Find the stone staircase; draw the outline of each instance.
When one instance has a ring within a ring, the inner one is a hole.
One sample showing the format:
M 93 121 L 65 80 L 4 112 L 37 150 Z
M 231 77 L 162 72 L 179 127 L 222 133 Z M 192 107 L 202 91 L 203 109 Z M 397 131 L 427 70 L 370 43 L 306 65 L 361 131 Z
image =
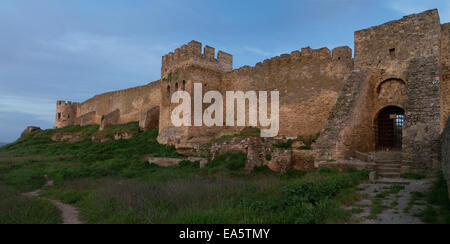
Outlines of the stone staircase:
M 388 178 L 400 178 L 401 174 L 401 162 L 399 162 L 395 160 L 377 160 L 375 161 L 376 165 L 376 170 L 377 174 L 379 177 Z
M 399 152 L 375 152 L 377 153 L 373 153 L 373 158 L 376 165 L 376 170 L 378 177 L 385 178 L 400 178 L 401 176 L 402 164 L 402 154 Z
M 373 171 L 376 174 L 373 174 L 374 178 L 371 178 L 371 182 L 378 184 L 408 185 L 410 182 L 407 180 L 401 178 L 401 175 L 404 169 L 403 168 L 404 164 L 403 155 L 401 152 L 391 151 L 384 151 L 365 153 L 360 152 L 356 151 L 355 154 L 356 158 L 361 162 L 367 162 L 365 168 Z

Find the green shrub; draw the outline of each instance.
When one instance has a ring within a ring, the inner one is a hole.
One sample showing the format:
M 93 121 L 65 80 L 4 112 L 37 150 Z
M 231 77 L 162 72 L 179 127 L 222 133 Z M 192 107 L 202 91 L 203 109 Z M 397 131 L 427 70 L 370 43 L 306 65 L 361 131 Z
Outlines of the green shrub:
M 176 167 L 181 168 L 200 168 L 200 163 L 198 162 L 192 162 L 187 160 L 183 160 L 185 161 L 180 162 L 178 166 Z
M 105 129 L 102 131 L 97 131 L 94 135 L 94 136 L 102 138 L 114 138 L 114 135 L 126 132 L 138 132 L 140 131 L 139 122 L 129 122 L 131 123 L 124 124 L 114 125 Z
M 252 174 L 256 175 L 263 174 L 276 174 L 265 165 L 262 166 L 257 166 L 253 168 Z
M 444 174 L 440 174 L 438 178 L 433 183 L 431 190 L 424 195 L 428 203 L 437 206 L 436 209 L 430 206 L 428 206 L 425 210 L 418 214 L 418 215 L 424 222 L 434 224 L 450 224 L 450 200 L 448 192 L 447 183 L 443 175 Z
M 321 168 L 317 171 L 321 174 L 325 174 L 336 173 L 337 171 L 336 169 L 328 168 Z
M 215 139 L 211 140 L 211 143 L 218 143 L 227 141 L 237 137 L 241 137 L 240 135 L 236 134 L 232 135 L 225 135 Z
M 62 200 L 79 208 L 82 219 L 88 223 L 232 223 L 240 224 L 251 223 L 333 223 L 347 218 L 348 214 L 338 206 L 336 198 L 341 191 L 355 184 L 368 175 L 365 171 L 339 173 L 333 170 L 324 170 L 308 173 L 297 171 L 289 171 L 283 175 L 273 172 L 266 166 L 256 167 L 250 175 L 240 170 L 246 166 L 246 155 L 240 152 L 235 152 L 219 155 L 203 169 L 198 169 L 198 162 L 193 163 L 186 161 L 177 166 L 166 168 L 148 164 L 144 156 L 151 155 L 155 157 L 179 157 L 174 147 L 161 145 L 156 140 L 159 130 L 152 130 L 141 132 L 131 139 L 101 143 L 95 143 L 88 139 L 72 144 L 51 141 L 50 137 L 56 130 L 48 130 L 33 133 L 0 150 L 0 155 L 10 154 L 15 156 L 38 157 L 38 159 L 26 160 L 14 163 L 0 163 L 0 181 L 21 190 L 21 186 L 34 190 L 40 188 L 45 182 L 43 175 L 47 174 L 56 183 L 42 192 L 50 198 Z M 44 215 L 51 212 L 43 208 L 36 212 L 38 218 L 42 212 L 42 222 L 55 222 Z M 66 129 L 75 132 L 79 130 L 93 131 L 99 127 L 71 127 Z M 0 207 L 0 222 L 8 218 L 4 214 L 6 208 Z M 27 223 L 32 221 L 18 219 L 17 223 Z M 25 207 L 23 211 L 32 211 Z M 64 156 L 58 159 L 54 156 Z
M 246 163 L 246 155 L 241 152 L 229 152 L 217 156 L 209 163 L 207 165 L 208 168 L 226 168 L 230 170 L 238 170 L 244 168 Z
M 405 179 L 409 179 L 418 180 L 425 179 L 426 177 L 425 175 L 412 172 L 407 172 L 409 173 L 405 173 L 400 176 Z
M 259 137 L 261 132 L 262 131 L 258 128 L 250 127 L 245 127 L 245 128 L 241 130 L 239 134 L 228 135 L 224 135 L 218 138 L 211 140 L 211 143 L 218 143 L 230 140 L 234 138 L 239 138 L 243 139 L 244 138 L 255 137 Z M 263 143 L 264 142 L 264 138 L 262 138 Z
M 27 166 L 19 169 L 12 170 L 2 175 L 1 180 L 15 189 L 24 192 L 29 191 L 33 191 L 43 186 L 46 182 L 43 172 L 39 168 L 31 166 Z
M 311 145 L 316 142 L 316 140 L 320 137 L 320 132 L 313 135 L 303 136 L 301 135 L 297 138 L 305 144 L 305 146 L 309 147 L 313 146 Z
M 54 205 L 47 201 L 36 198 L 25 197 L 18 192 L 0 182 L 0 224 L 58 224 L 62 223 L 61 212 Z
M 302 182 L 298 184 L 287 187 L 283 190 L 283 194 L 286 200 L 293 202 L 301 201 L 302 202 L 308 202 L 314 204 L 322 199 L 327 198 L 331 198 L 335 197 L 337 193 L 343 189 L 348 188 L 355 185 L 359 183 L 359 180 L 369 178 L 366 172 L 363 171 L 361 172 L 343 175 L 338 175 L 331 177 L 325 182 Z
M 272 155 L 271 154 L 267 154 L 266 153 L 265 158 L 267 161 L 271 161 L 272 159 Z
M 438 205 L 441 206 L 446 206 L 450 209 L 450 200 L 448 196 L 448 192 L 447 183 L 445 177 L 441 173 L 438 178 L 433 183 L 433 185 L 431 190 L 427 195 L 427 200 L 432 204 Z
M 312 147 L 310 146 L 301 146 L 297 148 L 300 150 L 312 150 Z
M 292 147 L 293 142 L 290 138 L 289 140 L 283 142 L 275 143 L 274 142 L 273 147 L 284 149 L 288 149 Z
M 50 134 L 61 133 L 80 133 L 88 135 L 92 135 L 94 133 L 98 131 L 99 127 L 98 125 L 89 125 L 85 126 L 73 125 L 74 126 L 69 126 L 62 128 L 50 130 L 45 131 L 48 132 L 50 132 Z
M 25 161 L 9 165 L 5 164 L 0 164 L 0 179 L 22 191 L 31 191 L 40 188 L 45 182 L 44 175 L 48 174 L 51 178 L 57 182 L 62 182 L 66 180 L 72 180 L 81 178 L 92 177 L 98 178 L 108 176 L 118 176 L 133 177 L 141 175 L 151 168 L 148 163 L 142 160 L 143 155 L 152 155 L 156 157 L 179 157 L 174 147 L 159 144 L 156 140 L 158 134 L 158 130 L 150 130 L 140 133 L 128 140 L 122 140 L 103 143 L 98 143 L 92 142 L 89 137 L 82 141 L 71 144 L 64 142 L 53 142 L 50 138 L 54 133 L 61 132 L 86 133 L 95 133 L 99 126 L 70 126 L 61 129 L 40 131 L 27 135 L 6 147 L 0 148 L 0 153 L 5 153 L 16 156 L 27 156 L 31 155 L 34 157 L 46 158 L 64 155 L 64 158 L 59 160 L 58 164 L 45 162 L 37 163 Z M 131 123 L 114 127 L 110 130 L 133 129 L 137 128 L 137 123 Z M 78 163 L 64 163 L 68 161 Z
M 307 174 L 305 171 L 293 170 L 289 170 L 284 174 L 281 176 L 284 178 L 301 178 Z
M 279 197 L 263 201 L 259 201 L 243 200 L 240 204 L 247 208 L 253 209 L 257 211 L 270 212 L 273 216 L 282 218 L 274 221 L 280 223 L 313 224 L 321 224 L 327 221 L 336 222 L 341 219 L 345 219 L 349 215 L 347 211 L 341 209 L 337 203 L 331 200 L 341 191 L 359 184 L 360 181 L 368 178 L 369 171 L 361 171 L 354 173 L 339 174 L 334 172 L 329 174 L 325 181 L 302 181 L 283 188 Z

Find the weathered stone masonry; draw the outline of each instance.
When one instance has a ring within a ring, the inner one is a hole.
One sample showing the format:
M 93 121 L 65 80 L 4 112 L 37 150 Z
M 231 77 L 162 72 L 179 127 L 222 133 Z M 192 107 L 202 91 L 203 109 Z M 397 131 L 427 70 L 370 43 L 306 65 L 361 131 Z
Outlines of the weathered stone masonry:
M 447 119 L 450 115 L 450 57 L 450 22 L 441 26 L 441 68 L 440 72 L 441 76 L 441 106 L 442 120 L 441 124 L 444 128 Z
M 168 144 L 174 144 L 179 148 L 199 148 L 208 143 L 214 138 L 224 135 L 236 133 L 242 129 L 236 126 L 232 127 L 191 127 L 177 128 L 172 125 L 170 115 L 173 109 L 179 105 L 170 103 L 171 94 L 182 89 L 191 93 L 191 101 L 194 102 L 193 91 L 194 83 L 203 83 L 202 93 L 209 91 L 218 91 L 225 95 L 227 91 L 269 91 L 278 90 L 280 94 L 280 131 L 279 136 L 293 137 L 314 134 L 321 130 L 344 82 L 353 66 L 352 51 L 349 47 L 342 47 L 336 48 L 331 52 L 327 47 L 315 50 L 307 48 L 267 60 L 252 67 L 246 66 L 236 70 L 232 70 L 232 56 L 219 51 L 216 59 L 213 48 L 206 46 L 201 54 L 201 44 L 193 41 L 172 53 L 163 57 L 161 93 L 160 135 L 158 139 L 160 143 Z M 210 106 L 204 103 L 203 110 Z
M 223 94 L 227 91 L 280 91 L 280 137 L 296 137 L 300 135 L 311 135 L 321 131 L 321 136 L 314 147 L 316 162 L 330 162 L 377 150 L 377 120 L 386 108 L 394 107 L 404 112 L 401 152 L 404 165 L 412 169 L 427 170 L 440 168 L 439 162 L 441 149 L 440 136 L 450 112 L 450 23 L 441 25 L 438 10 L 430 10 L 378 26 L 355 32 L 355 53 L 353 59 L 350 47 L 339 47 L 332 50 L 325 48 L 315 50 L 307 48 L 260 62 L 253 67 L 246 66 L 233 70 L 233 56 L 208 46 L 202 47 L 201 43 L 193 41 L 162 57 L 161 80 L 144 86 L 99 95 L 83 103 L 58 101 L 55 128 L 71 125 L 101 124 L 103 117 L 105 125 L 138 121 L 142 127 L 154 128 L 159 124 L 159 143 L 172 144 L 179 149 L 199 149 L 209 144 L 213 138 L 237 133 L 243 128 L 235 127 L 174 127 L 169 116 L 177 105 L 170 102 L 171 94 L 182 89 L 193 95 L 194 83 L 203 83 L 202 92 L 218 91 Z M 203 104 L 203 111 L 210 105 Z M 193 110 L 194 100 L 191 96 Z
M 55 128 L 59 128 L 71 125 L 90 125 L 95 124 L 100 125 L 104 117 L 118 110 L 119 112 L 119 116 L 115 122 L 121 124 L 140 120 L 142 114 L 154 107 L 159 107 L 160 103 L 160 90 L 159 81 L 155 81 L 147 85 L 98 95 L 82 103 L 77 103 L 61 101 L 57 101 L 57 114 Z
M 440 83 L 440 57 L 445 55 L 441 53 L 441 28 L 439 16 L 437 10 L 432 10 L 423 13 L 404 17 L 400 20 L 364 30 L 355 33 L 355 69 L 346 84 L 347 89 L 342 91 L 336 105 L 331 113 L 330 118 L 317 145 L 319 161 L 335 160 L 342 158 L 354 156 L 356 151 L 369 152 L 376 151 L 375 122 L 380 111 L 384 108 L 391 106 L 399 107 L 405 111 L 403 135 L 403 143 L 404 163 L 415 169 L 426 169 L 439 168 L 439 157 L 440 147 L 439 142 L 441 127 L 441 98 L 445 101 L 450 94 L 439 88 L 446 83 Z
M 80 103 L 75 103 L 63 101 L 57 101 L 56 113 L 56 117 L 55 128 L 60 128 L 68 126 L 74 124 L 77 117 L 77 111 L 79 107 Z
M 445 129 L 442 135 L 441 141 L 442 151 L 442 164 L 444 175 L 447 180 L 449 192 L 449 197 L 450 195 L 450 118 L 448 121 L 447 119 L 447 124 Z

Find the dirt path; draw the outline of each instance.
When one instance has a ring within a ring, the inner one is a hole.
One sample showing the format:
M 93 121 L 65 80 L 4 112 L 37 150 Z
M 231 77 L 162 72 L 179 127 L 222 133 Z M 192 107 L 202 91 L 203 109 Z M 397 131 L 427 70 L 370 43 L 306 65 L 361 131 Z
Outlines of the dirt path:
M 46 200 L 52 203 L 53 204 L 62 212 L 63 224 L 82 224 L 82 223 L 79 218 L 79 213 L 78 209 L 70 205 L 66 204 L 63 203 L 57 200 L 55 200 L 44 198 Z M 22 194 L 25 196 L 30 197 L 39 197 L 39 194 L 43 188 L 48 187 L 53 185 L 54 183 L 53 181 L 49 180 L 47 176 L 44 177 L 48 180 L 47 181 L 45 185 L 42 188 L 32 192 Z
M 423 180 L 404 180 L 403 184 L 399 184 L 395 185 L 391 184 L 363 184 L 357 187 L 358 189 L 365 199 L 358 202 L 347 208 L 353 212 L 352 218 L 354 223 L 367 224 L 424 224 L 417 215 L 426 207 L 426 203 L 420 196 L 430 188 L 432 183 L 432 179 L 425 179 Z

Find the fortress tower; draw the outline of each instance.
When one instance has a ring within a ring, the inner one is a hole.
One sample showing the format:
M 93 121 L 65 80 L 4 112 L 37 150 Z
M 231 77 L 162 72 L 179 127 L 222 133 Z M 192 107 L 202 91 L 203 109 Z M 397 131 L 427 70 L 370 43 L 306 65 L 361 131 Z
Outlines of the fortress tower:
M 384 24 L 355 32 L 355 66 L 341 93 L 325 127 L 315 147 L 317 154 L 317 161 L 323 162 L 358 156 L 357 152 L 368 153 L 379 151 L 397 152 L 397 158 L 390 156 L 400 162 L 404 170 L 427 170 L 439 168 L 440 141 L 440 132 L 448 115 L 448 86 L 445 80 L 448 52 L 448 34 L 446 25 L 441 25 L 437 9 L 407 16 L 399 20 L 392 21 Z
M 202 43 L 195 41 L 188 42 L 189 43 L 162 57 L 162 62 L 161 75 L 162 79 L 166 78 L 167 79 L 170 73 L 173 73 L 182 68 L 188 66 L 193 66 L 202 67 L 213 71 L 220 72 L 228 72 L 232 70 L 233 60 L 232 55 L 226 53 L 221 51 L 218 52 L 217 57 L 215 55 L 215 48 L 207 46 L 204 47 L 203 54 L 202 51 Z
M 209 91 L 218 91 L 223 95 L 228 91 L 278 91 L 280 95 L 279 112 L 279 137 L 294 138 L 322 133 L 314 147 L 316 167 L 330 163 L 333 168 L 342 159 L 358 157 L 370 160 L 369 153 L 393 152 L 395 161 L 405 172 L 411 170 L 424 171 L 438 168 L 440 156 L 440 134 L 443 130 L 450 112 L 450 23 L 441 24 L 437 9 L 407 16 L 401 19 L 355 32 L 354 56 L 351 47 L 342 47 L 313 49 L 309 47 L 262 61 L 253 66 L 246 66 L 233 70 L 233 56 L 195 41 L 189 43 L 162 57 L 161 80 L 139 87 L 101 94 L 81 103 L 57 101 L 55 129 L 71 125 L 100 124 L 101 117 L 113 114 L 115 123 L 126 123 L 141 120 L 142 124 L 152 121 L 156 124 L 159 105 L 159 143 L 173 145 L 180 149 L 201 149 L 208 146 L 212 139 L 239 133 L 243 126 L 206 126 L 201 122 L 195 120 L 195 111 L 202 114 L 210 104 L 203 104 L 204 95 Z M 185 90 L 189 95 L 191 106 L 190 125 L 177 127 L 172 124 L 171 115 L 183 100 L 171 102 L 173 93 Z M 247 110 L 244 114 L 248 121 Z
M 162 57 L 161 84 L 160 129 L 160 134 L 158 141 L 164 144 L 176 144 L 184 148 L 183 143 L 189 141 L 189 145 L 185 147 L 196 148 L 196 144 L 204 144 L 206 140 L 210 140 L 217 132 L 218 128 L 207 128 L 195 125 L 192 113 L 192 127 L 176 127 L 172 125 L 171 116 L 172 110 L 180 104 L 171 104 L 171 97 L 175 91 L 187 91 L 191 96 L 192 111 L 194 111 L 194 83 L 202 83 L 202 92 L 204 95 L 207 91 L 214 90 L 221 91 L 221 80 L 224 73 L 232 71 L 233 61 L 232 55 L 219 51 L 216 58 L 214 47 L 205 46 L 202 53 L 202 44 L 193 40 L 191 42 Z M 202 105 L 204 109 L 208 106 Z
M 60 100 L 61 101 L 57 101 L 56 112 L 56 119 L 55 128 L 62 128 L 70 125 L 74 125 L 77 116 L 77 112 L 79 105 L 79 103 L 75 103 L 68 101 L 68 102 Z

